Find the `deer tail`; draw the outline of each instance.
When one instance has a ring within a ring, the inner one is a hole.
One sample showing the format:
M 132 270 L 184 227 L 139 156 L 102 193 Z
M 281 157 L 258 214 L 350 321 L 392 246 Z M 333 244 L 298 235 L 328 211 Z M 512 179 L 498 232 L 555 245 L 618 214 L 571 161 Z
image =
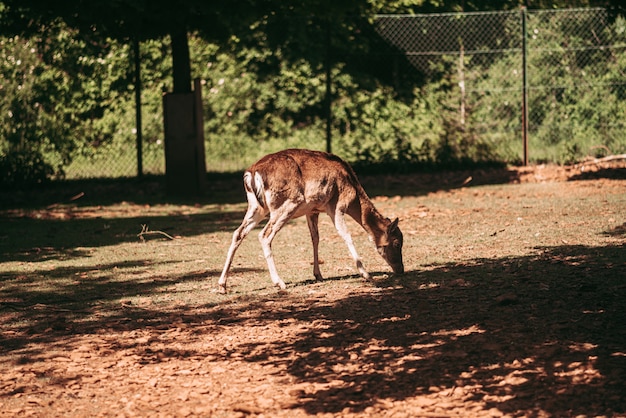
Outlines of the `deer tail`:
M 261 207 L 265 208 L 266 204 L 264 194 L 265 190 L 262 177 L 260 173 L 258 172 L 253 173 L 247 170 L 244 174 L 244 186 L 247 192 L 251 193 L 255 196 L 258 203 Z

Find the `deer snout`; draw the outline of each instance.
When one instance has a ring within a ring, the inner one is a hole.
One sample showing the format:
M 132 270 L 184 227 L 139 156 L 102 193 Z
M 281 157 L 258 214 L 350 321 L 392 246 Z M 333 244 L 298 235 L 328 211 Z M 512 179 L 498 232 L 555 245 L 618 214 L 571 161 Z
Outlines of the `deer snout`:
M 404 266 L 402 256 L 401 249 L 394 246 L 382 246 L 378 247 L 378 251 L 383 258 L 392 269 L 395 274 L 404 274 Z
M 394 264 L 396 265 L 391 265 L 391 267 L 394 273 L 397 274 L 403 274 L 404 272 L 404 265 L 402 264 Z

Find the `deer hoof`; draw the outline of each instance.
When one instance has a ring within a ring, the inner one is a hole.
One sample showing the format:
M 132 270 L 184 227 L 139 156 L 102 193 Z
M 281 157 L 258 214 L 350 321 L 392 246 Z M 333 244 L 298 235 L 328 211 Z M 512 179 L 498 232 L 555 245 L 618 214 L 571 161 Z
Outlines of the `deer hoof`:
M 218 293 L 222 294 L 226 294 L 227 292 L 226 286 L 220 284 L 218 288 Z

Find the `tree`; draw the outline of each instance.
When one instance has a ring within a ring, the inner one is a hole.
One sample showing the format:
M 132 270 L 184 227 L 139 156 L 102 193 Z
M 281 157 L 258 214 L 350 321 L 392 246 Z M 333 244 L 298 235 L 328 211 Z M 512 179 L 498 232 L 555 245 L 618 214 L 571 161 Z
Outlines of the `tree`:
M 50 2 L 43 0 L 7 0 L 0 4 L 0 10 L 3 19 L 0 31 L 5 34 L 32 34 L 48 26 L 61 22 L 71 29 L 77 31 L 76 35 L 87 43 L 105 48 L 103 44 L 108 38 L 127 43 L 132 41 L 135 45 L 144 40 L 169 36 L 171 40 L 172 54 L 172 76 L 173 93 L 191 93 L 191 71 L 188 42 L 188 30 L 201 27 L 204 35 L 218 39 L 232 32 L 228 19 L 237 17 L 236 24 L 245 23 L 246 13 L 236 13 L 232 6 L 238 6 L 249 12 L 253 10 L 247 1 L 231 2 L 220 2 L 212 5 L 202 1 L 156 1 L 132 0 L 113 2 L 98 0 L 83 4 L 68 1 Z M 204 163 L 197 165 L 190 161 L 180 165 L 182 171 L 204 171 Z M 171 190 L 188 190 L 185 176 L 181 177 L 179 187 L 173 184 L 169 175 L 168 184 L 172 184 Z M 203 152 L 198 151 L 195 158 L 188 155 L 181 157 L 196 160 L 204 157 Z M 175 130 L 188 130 L 178 123 L 169 123 Z M 179 145 L 173 142 L 169 148 L 172 152 L 178 152 Z M 140 95 L 137 94 L 137 109 L 138 121 L 140 116 Z M 140 89 L 139 77 L 136 76 L 135 89 Z M 201 178 L 204 173 L 200 173 L 192 178 Z M 140 140 L 141 129 L 138 129 L 138 143 Z M 142 146 L 139 142 L 138 155 Z M 139 68 L 137 57 L 135 66 Z
M 233 34 L 250 30 L 250 25 L 263 19 L 285 23 L 284 17 L 295 16 L 315 16 L 323 27 L 325 23 L 345 22 L 342 26 L 348 29 L 353 26 L 352 22 L 370 18 L 376 13 L 404 13 L 512 9 L 525 5 L 529 7 L 572 7 L 589 6 L 620 7 L 622 0 L 566 0 L 546 2 L 542 0 L 509 0 L 498 3 L 496 8 L 491 0 L 468 1 L 464 0 L 443 1 L 409 0 L 383 1 L 317 0 L 300 3 L 277 0 L 239 0 L 216 2 L 209 2 L 205 0 L 97 0 L 61 1 L 37 0 L 1 0 L 3 22 L 0 26 L 0 31 L 11 34 L 28 32 L 60 18 L 70 27 L 80 30 L 81 34 L 90 39 L 110 37 L 121 41 L 155 39 L 170 35 L 172 42 L 174 92 L 189 90 L 191 82 L 187 33 L 196 30 L 206 39 L 224 41 Z M 283 44 L 288 40 L 293 47 L 299 40 L 297 31 L 287 30 L 282 26 L 267 27 L 270 43 Z M 311 58 L 311 53 L 293 48 L 296 52 Z M 304 42 L 305 46 L 311 46 L 311 42 Z
M 69 1 L 49 2 L 45 0 L 3 0 L 1 12 L 3 17 L 0 32 L 6 34 L 27 34 L 37 32 L 43 27 L 60 22 L 77 31 L 76 35 L 89 44 L 100 45 L 108 38 L 127 43 L 170 36 L 172 52 L 172 82 L 174 94 L 191 92 L 191 70 L 188 41 L 189 30 L 197 31 L 203 38 L 221 42 L 239 31 L 250 32 L 251 23 L 272 16 L 287 14 L 323 16 L 319 23 L 325 31 L 331 18 L 336 21 L 348 12 L 360 15 L 365 2 L 357 4 L 356 8 L 347 0 L 336 2 L 325 0 L 307 3 L 306 7 L 286 6 L 281 2 L 245 0 L 241 1 L 209 3 L 201 0 L 183 1 L 159 0 L 155 1 L 139 0 L 123 0 L 115 2 L 96 0 L 83 4 Z M 269 44 L 277 45 L 292 40 L 279 37 Z M 308 53 L 306 58 L 319 59 L 320 55 Z M 281 28 L 274 27 L 274 34 L 281 34 Z
M 161 0 L 122 0 L 113 2 L 104 0 L 82 1 L 13 0 L 3 0 L 4 9 L 2 31 L 6 33 L 28 33 L 59 19 L 63 20 L 69 27 L 79 30 L 81 36 L 97 42 L 108 37 L 122 41 L 156 39 L 165 36 L 171 37 L 173 63 L 174 91 L 179 92 L 189 91 L 191 87 L 187 31 L 200 29 L 205 36 L 218 40 L 227 37 L 234 30 L 232 25 L 245 24 L 247 16 L 251 16 L 253 1 L 219 2 L 208 2 L 200 0 L 183 1 Z
M 204 126 L 214 135 L 233 142 L 219 152 L 242 151 L 241 137 L 258 152 L 268 151 L 262 144 L 272 138 L 305 135 L 318 138 L 332 98 L 332 130 L 340 134 L 338 150 L 359 159 L 386 160 L 393 162 L 407 153 L 408 146 L 428 150 L 438 129 L 436 119 L 425 116 L 443 103 L 437 95 L 445 93 L 451 80 L 441 79 L 435 94 L 426 99 L 420 89 L 427 80 L 413 72 L 398 70 L 397 65 L 405 65 L 401 58 L 390 62 L 383 43 L 372 24 L 374 14 L 488 10 L 493 8 L 516 9 L 522 6 L 582 6 L 607 2 L 589 0 L 552 2 L 509 0 L 496 4 L 485 0 L 434 1 L 422 0 L 314 0 L 302 3 L 285 2 L 281 0 L 249 0 L 214 3 L 198 0 L 183 1 L 139 0 L 52 2 L 45 0 L 0 0 L 0 31 L 6 35 L 34 33 L 46 42 L 43 49 L 49 52 L 64 47 L 62 42 L 50 41 L 51 27 L 62 27 L 76 44 L 72 51 L 83 50 L 85 57 L 63 53 L 63 62 L 52 61 L 53 53 L 41 58 L 61 68 L 62 77 L 48 84 L 49 94 L 62 95 L 64 104 L 76 108 L 63 117 L 71 122 L 49 119 L 68 131 L 46 129 L 50 134 L 77 135 L 74 116 L 92 118 L 102 125 L 107 112 L 112 109 L 124 115 L 127 127 L 132 116 L 128 88 L 133 82 L 131 71 L 124 70 L 98 88 L 82 76 L 98 66 L 91 60 L 110 50 L 122 60 L 129 61 L 131 40 L 159 44 L 163 53 L 170 48 L 173 65 L 159 57 L 163 70 L 147 87 L 153 89 L 150 104 L 156 108 L 161 104 L 161 87 L 165 82 L 166 90 L 184 93 L 190 91 L 192 74 L 203 77 L 216 93 L 205 99 L 206 115 L 212 119 Z M 199 48 L 211 44 L 202 67 L 196 60 Z M 330 73 L 333 78 L 333 95 L 328 95 L 323 79 Z M 159 135 L 163 125 L 153 121 L 150 128 Z M 72 63 L 75 57 L 86 58 L 89 65 Z M 25 131 L 31 139 L 44 129 Z M 416 119 L 406 118 L 408 112 L 424 114 Z M 93 139 L 93 132 L 86 132 L 85 143 Z M 32 103 L 38 103 L 36 94 L 32 94 Z M 107 135 L 107 127 L 102 127 L 100 133 Z M 33 118 L 21 121 L 24 127 Z M 112 107 L 114 100 L 119 104 L 117 110 Z M 188 42 L 196 43 L 190 52 Z M 368 147 L 363 138 L 371 138 Z M 207 62 L 217 64 L 207 69 Z M 129 128 L 125 140 L 131 138 Z M 221 66 L 221 76 L 215 69 Z M 15 77 L 8 72 L 5 78 Z

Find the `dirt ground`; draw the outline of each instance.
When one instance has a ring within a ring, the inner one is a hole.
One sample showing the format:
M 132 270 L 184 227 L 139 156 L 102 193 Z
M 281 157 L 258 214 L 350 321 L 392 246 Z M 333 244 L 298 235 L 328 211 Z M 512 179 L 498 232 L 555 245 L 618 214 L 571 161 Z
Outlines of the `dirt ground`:
M 424 199 L 376 197 L 375 203 L 399 215 L 406 235 L 416 250 L 405 249 L 406 278 L 379 276 L 375 283 L 331 272 L 324 282 L 307 281 L 279 292 L 269 288 L 263 292 L 224 298 L 222 303 L 169 305 L 168 309 L 156 309 L 149 300 L 121 301 L 116 311 L 106 310 L 76 322 L 67 306 L 41 304 L 28 307 L 28 319 L 38 318 L 37 327 L 26 322 L 24 307 L 4 295 L 0 309 L 0 416 L 73 417 L 362 417 L 563 417 L 626 416 L 626 203 L 626 163 L 568 167 L 531 167 L 499 172 L 486 171 L 412 176 L 387 180 L 428 187 Z M 490 225 L 489 211 L 511 210 L 514 205 L 536 224 L 559 222 L 563 235 L 544 237 L 518 217 L 506 224 Z M 546 203 L 562 199 L 573 206 L 557 206 L 550 212 L 537 212 L 524 198 Z M 585 202 L 600 198 L 601 213 L 583 214 Z M 469 235 L 458 243 L 425 244 L 454 234 Z M 547 185 L 521 190 L 510 183 Z M 567 231 L 588 226 L 589 236 Z M 374 179 L 365 179 L 366 189 L 375 189 Z M 529 250 L 506 249 L 508 244 Z M 499 183 L 506 186 L 471 187 Z

